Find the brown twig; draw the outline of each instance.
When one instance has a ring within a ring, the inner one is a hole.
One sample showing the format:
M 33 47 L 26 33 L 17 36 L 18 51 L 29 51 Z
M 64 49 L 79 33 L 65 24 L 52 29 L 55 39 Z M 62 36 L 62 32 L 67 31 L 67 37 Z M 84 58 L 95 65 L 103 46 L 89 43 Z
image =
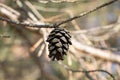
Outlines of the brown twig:
M 107 2 L 95 8 L 90 10 L 83 13 L 78 16 L 73 17 L 64 21 L 62 21 L 56 25 L 59 26 L 63 24 L 67 23 L 75 19 L 77 19 L 84 16 L 88 15 L 88 14 L 93 12 L 104 7 L 113 3 L 119 0 L 114 0 Z

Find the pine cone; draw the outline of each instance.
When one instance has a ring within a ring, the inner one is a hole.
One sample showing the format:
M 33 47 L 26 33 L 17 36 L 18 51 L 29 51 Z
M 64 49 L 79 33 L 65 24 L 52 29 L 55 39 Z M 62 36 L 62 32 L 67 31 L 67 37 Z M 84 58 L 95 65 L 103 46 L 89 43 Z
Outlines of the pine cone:
M 72 44 L 70 40 L 71 36 L 70 36 L 69 32 L 64 29 L 58 28 L 56 28 L 52 31 L 51 31 L 50 35 L 49 35 L 47 40 L 45 41 L 49 42 L 48 48 L 49 50 L 49 55 L 48 55 L 54 62 L 55 58 L 57 60 L 63 60 L 64 56 L 64 54 L 65 56 L 69 48 L 70 47 L 68 46 Z

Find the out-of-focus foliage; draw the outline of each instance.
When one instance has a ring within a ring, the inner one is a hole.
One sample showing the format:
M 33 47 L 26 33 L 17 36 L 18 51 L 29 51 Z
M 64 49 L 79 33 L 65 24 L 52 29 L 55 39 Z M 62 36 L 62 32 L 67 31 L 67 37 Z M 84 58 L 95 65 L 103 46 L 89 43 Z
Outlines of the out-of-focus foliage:
M 10 25 L 5 22 L 0 21 L 0 80 L 45 80 L 49 79 L 43 76 L 42 70 L 36 63 L 33 58 L 30 57 L 30 51 L 29 53 L 30 48 L 28 44 L 26 44 L 27 40 L 27 39 L 31 41 L 32 45 L 39 40 L 40 37 L 44 37 L 42 35 L 38 35 L 37 32 L 33 32 L 29 30 L 26 29 L 22 31 L 27 35 L 25 36 L 20 32 L 14 28 L 14 25 Z M 97 6 L 109 0 L 77 0 L 74 2 L 67 2 L 53 3 L 55 2 L 42 3 L 41 0 L 30 0 L 30 3 L 32 3 L 35 9 L 39 11 L 40 15 L 36 13 L 36 15 L 31 15 L 34 16 L 39 16 L 41 22 L 42 21 L 52 23 L 58 22 L 66 19 L 80 14 L 81 13 L 96 7 Z M 92 28 L 101 27 L 106 25 L 113 24 L 117 22 L 120 15 L 120 3 L 119 1 L 115 3 L 105 7 L 95 12 L 76 20 L 71 23 L 67 24 L 66 28 L 72 31 L 85 29 L 86 30 Z M 89 70 L 98 69 L 102 69 L 106 70 L 111 73 L 116 77 L 116 80 L 120 80 L 120 67 L 118 63 L 114 63 L 110 61 L 107 61 L 103 59 L 97 58 L 93 56 L 86 54 L 83 53 L 85 52 L 81 52 L 79 53 L 80 57 L 79 61 L 76 61 L 76 60 L 72 54 L 67 55 L 67 56 L 63 62 L 63 64 L 68 65 L 73 69 L 77 69 L 84 70 L 84 69 Z M 68 71 L 61 65 L 56 62 L 49 61 L 50 66 L 51 66 L 54 74 L 61 80 L 89 80 L 89 79 L 85 74 L 81 73 L 73 73 L 70 71 Z M 120 37 L 117 33 L 117 35 L 111 36 L 111 38 L 110 39 L 96 42 L 90 40 L 92 44 L 91 46 L 95 47 L 114 51 L 116 54 L 120 55 L 119 49 L 120 43 Z M 0 0 L 0 3 L 2 3 L 11 7 L 19 12 L 24 13 L 22 14 L 21 15 L 21 21 L 25 21 L 23 19 L 27 20 L 28 13 L 24 12 L 26 7 L 25 5 L 23 9 L 19 7 L 23 5 L 20 3 L 19 5 L 19 2 L 16 4 L 14 0 Z M 106 79 L 106 74 L 100 73 L 91 73 L 90 75 L 94 78 L 98 80 L 111 80 L 111 78 Z M 4 38 L 3 36 L 6 35 L 11 37 L 8 38 Z M 25 4 L 24 0 L 20 0 L 21 1 Z M 20 1 L 18 0 L 16 0 L 16 1 Z M 84 43 L 88 44 L 85 42 L 84 42 Z M 41 62 L 44 63 L 44 62 L 45 61 Z M 100 75 L 95 75 L 98 74 Z

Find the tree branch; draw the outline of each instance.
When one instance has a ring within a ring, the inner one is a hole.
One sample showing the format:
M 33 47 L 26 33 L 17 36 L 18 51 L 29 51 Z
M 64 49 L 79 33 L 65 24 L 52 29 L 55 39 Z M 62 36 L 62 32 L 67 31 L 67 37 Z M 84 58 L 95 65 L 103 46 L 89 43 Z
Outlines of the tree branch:
M 114 62 L 120 63 L 120 55 L 115 54 L 109 51 L 105 51 L 89 46 L 85 45 L 81 43 L 74 39 L 72 39 L 72 44 L 75 49 L 75 50 L 74 52 L 72 47 L 70 47 L 70 51 L 74 53 L 77 53 L 79 54 L 79 51 L 81 51 L 87 54 L 89 54 L 96 57 L 102 58 L 102 59 Z M 79 57 L 77 54 L 75 54 L 75 55 Z
M 11 20 L 6 18 L 0 17 L 0 20 L 5 21 L 11 24 L 21 25 L 25 27 L 27 26 L 31 27 L 42 28 L 55 28 L 55 26 L 51 24 L 46 24 L 48 23 L 44 24 L 36 24 L 24 23 L 16 21 Z
M 114 0 L 107 2 L 95 8 L 90 10 L 83 13 L 78 16 L 73 17 L 64 21 L 62 21 L 56 25 L 59 26 L 63 24 L 67 23 L 75 19 L 77 19 L 84 16 L 88 15 L 88 14 L 93 12 L 104 7 L 113 3 L 119 0 Z
M 113 0 L 108 2 L 107 2 L 93 9 L 83 13 L 78 16 L 75 16 L 64 21 L 59 22 L 61 23 L 49 24 L 48 23 L 42 24 L 33 24 L 27 23 L 29 24 L 15 21 L 5 18 L 0 17 L 0 20 L 5 21 L 9 23 L 15 24 L 18 25 L 27 26 L 31 27 L 44 28 L 54 28 L 58 27 L 63 24 L 67 23 L 75 19 L 77 19 L 86 15 L 88 15 L 88 14 L 93 12 L 104 7 L 113 3 L 119 0 Z

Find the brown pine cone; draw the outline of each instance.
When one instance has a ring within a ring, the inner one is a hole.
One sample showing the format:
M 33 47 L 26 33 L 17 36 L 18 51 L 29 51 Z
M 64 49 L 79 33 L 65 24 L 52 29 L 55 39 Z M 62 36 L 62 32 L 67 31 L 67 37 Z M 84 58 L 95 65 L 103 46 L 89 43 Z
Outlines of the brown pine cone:
M 45 41 L 49 42 L 48 48 L 49 50 L 49 55 L 48 55 L 54 62 L 55 58 L 57 60 L 63 60 L 64 58 L 64 54 L 65 56 L 69 48 L 69 44 L 70 46 L 72 44 L 70 40 L 71 37 L 68 31 L 64 29 L 59 28 L 55 28 L 55 29 L 51 31 L 50 35 L 49 35 L 47 40 Z

